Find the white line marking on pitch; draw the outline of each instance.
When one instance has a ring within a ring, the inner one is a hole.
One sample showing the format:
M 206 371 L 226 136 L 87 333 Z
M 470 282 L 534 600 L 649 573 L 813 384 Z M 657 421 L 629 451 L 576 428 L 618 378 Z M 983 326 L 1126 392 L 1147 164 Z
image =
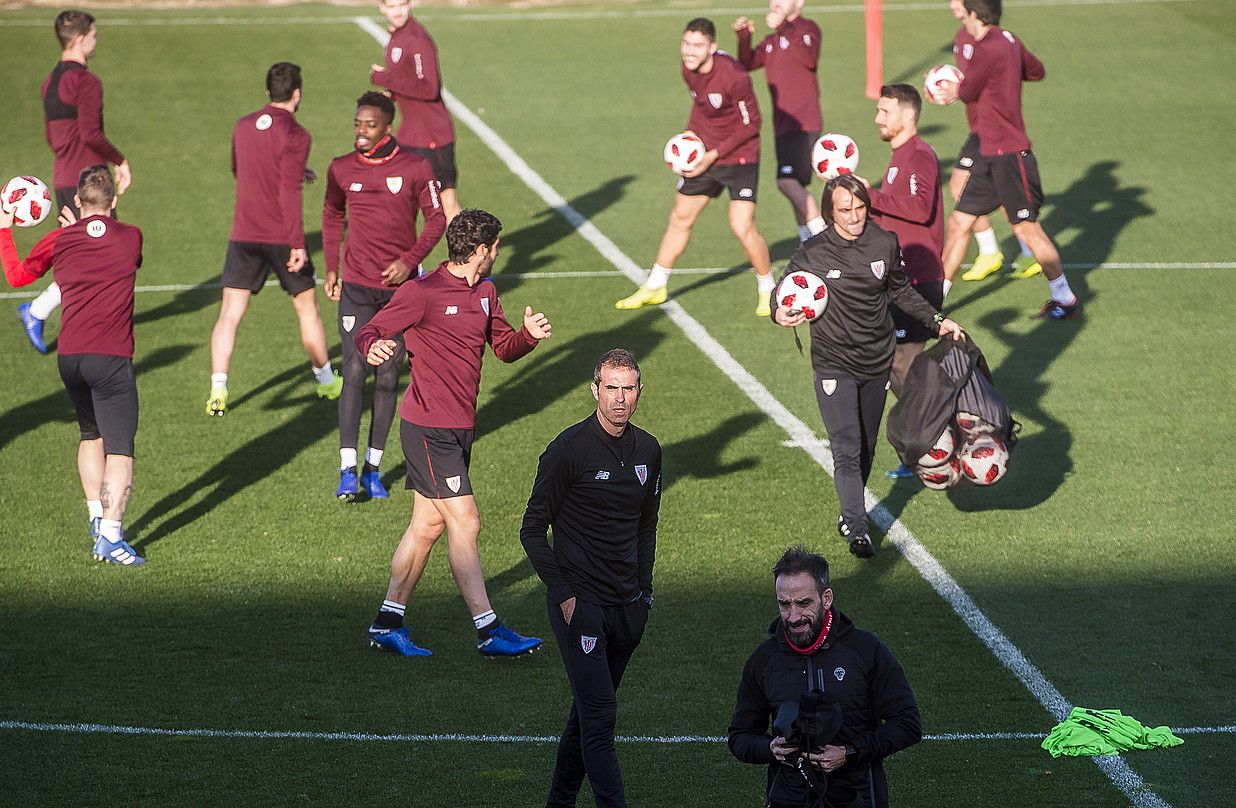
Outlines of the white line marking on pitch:
M 30 722 L 6 720 L 0 722 L 0 730 L 97 734 L 222 738 L 233 739 L 291 739 L 326 741 L 445 743 L 558 743 L 559 737 L 544 735 L 505 735 L 442 733 L 408 734 L 391 734 L 343 732 L 236 730 L 203 729 L 199 728 L 178 729 L 85 723 Z M 1015 732 L 977 732 L 973 733 L 944 733 L 924 735 L 923 741 L 937 742 L 1042 740 L 1045 733 Z M 678 735 L 674 736 L 616 736 L 615 741 L 626 744 L 708 744 L 725 743 L 726 736 Z M 1236 733 L 1236 726 L 1213 727 L 1171 728 L 1174 734 Z
M 1011 671 L 1058 722 L 1064 720 L 1073 706 L 984 613 L 925 546 L 866 489 L 865 498 L 868 510 L 892 543 L 1007 668 Z M 518 178 L 568 221 L 599 252 L 635 284 L 643 282 L 647 273 L 565 199 L 522 159 L 511 146 L 444 87 L 442 94 L 450 112 L 472 130 Z M 818 440 L 812 430 L 793 414 L 673 298 L 659 307 L 713 363 L 795 441 L 803 442 L 803 450 L 831 476 L 834 472 L 831 454 L 812 443 Z M 1167 808 L 1167 803 L 1151 791 L 1121 757 L 1097 758 L 1095 762 L 1137 808 Z M 368 18 L 357 17 L 356 23 L 384 47 L 389 37 L 384 29 Z

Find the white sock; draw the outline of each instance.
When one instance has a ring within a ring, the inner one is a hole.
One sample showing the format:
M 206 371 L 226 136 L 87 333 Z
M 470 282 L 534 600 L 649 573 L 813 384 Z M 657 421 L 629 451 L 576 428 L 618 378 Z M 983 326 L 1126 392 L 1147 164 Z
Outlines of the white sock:
M 398 614 L 400 617 L 404 617 L 406 606 L 397 602 L 389 600 L 384 600 L 380 608 L 380 612 L 390 612 Z
M 372 448 L 368 448 L 366 455 L 366 463 L 376 468 L 379 467 L 384 451 Z
M 757 290 L 762 294 L 769 294 L 775 287 L 775 282 L 771 271 L 768 275 L 756 275 L 757 285 Z
M 121 522 L 115 520 L 101 519 L 99 532 L 102 537 L 113 543 L 122 539 Z
M 806 222 L 806 226 L 810 231 L 812 235 L 817 235 L 825 230 L 827 225 L 822 216 L 818 216 Z
M 333 381 L 334 375 L 331 363 L 329 361 L 322 367 L 315 367 L 311 365 L 313 374 L 316 380 L 320 384 L 328 384 Z
M 809 227 L 805 225 L 800 225 L 798 228 L 800 242 L 804 242 L 814 235 Z
M 667 286 L 670 269 L 654 263 L 644 284 L 644 288 L 650 288 L 655 289 L 662 288 Z
M 340 469 L 343 470 L 356 467 L 357 463 L 357 450 L 354 448 L 340 448 Z
M 217 388 L 227 388 L 228 378 L 228 374 L 225 372 L 221 373 L 211 373 L 211 385 L 212 389 Z
M 93 500 L 87 499 L 86 502 L 88 509 L 90 519 L 100 518 L 101 519 L 103 515 L 103 510 L 101 500 Z
M 483 629 L 496 623 L 498 619 L 493 609 L 473 616 L 474 625 L 477 630 Z
M 974 237 L 979 247 L 980 253 L 989 255 L 999 253 L 999 247 L 993 229 L 989 228 L 983 231 L 975 231 Z
M 1027 244 L 1022 239 L 1018 238 L 1018 242 L 1020 246 L 1022 256 L 1033 257 L 1033 253 Z
M 1066 305 L 1073 305 L 1076 301 L 1076 297 L 1071 291 L 1067 279 L 1063 273 L 1057 279 L 1047 281 L 1051 292 L 1052 301 Z
M 950 290 L 952 285 L 952 281 L 947 279 L 943 281 L 943 295 L 947 296 Z
M 32 301 L 29 312 L 38 319 L 45 321 L 61 302 L 61 293 L 58 284 L 53 281 L 45 290 Z

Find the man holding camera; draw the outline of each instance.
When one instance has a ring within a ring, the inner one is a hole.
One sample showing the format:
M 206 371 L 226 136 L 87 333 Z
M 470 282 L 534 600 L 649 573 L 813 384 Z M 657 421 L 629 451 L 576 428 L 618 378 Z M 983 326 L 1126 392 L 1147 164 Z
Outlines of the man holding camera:
M 729 749 L 740 762 L 769 765 L 765 806 L 827 806 L 831 808 L 885 808 L 889 804 L 883 759 L 922 740 L 921 721 L 914 695 L 896 658 L 878 637 L 857 627 L 834 607 L 827 560 L 800 547 L 791 547 L 772 569 L 780 615 L 770 628 L 770 637 L 749 656 L 740 681 L 728 738 Z

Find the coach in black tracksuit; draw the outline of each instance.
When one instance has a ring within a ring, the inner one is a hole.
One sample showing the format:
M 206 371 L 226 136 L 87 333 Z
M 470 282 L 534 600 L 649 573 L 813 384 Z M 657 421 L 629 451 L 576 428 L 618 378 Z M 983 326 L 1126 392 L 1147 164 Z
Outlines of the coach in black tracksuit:
M 598 403 L 596 413 L 561 433 L 542 454 L 520 532 L 521 543 L 547 590 L 549 617 L 567 672 L 574 701 L 560 741 L 547 807 L 572 806 L 586 775 L 599 806 L 626 806 L 614 740 L 617 704 L 616 692 L 626 667 L 643 634 L 652 601 L 652 579 L 661 484 L 661 448 L 654 437 L 629 422 L 642 390 L 637 362 L 626 350 L 616 349 L 604 354 L 596 365 L 592 389 Z M 553 525 L 553 546 L 547 540 L 548 526 Z
M 838 528 L 854 556 L 869 557 L 875 553 L 867 532 L 867 518 L 863 492 L 872 464 L 889 382 L 889 375 L 896 342 L 893 320 L 888 308 L 890 299 L 904 313 L 959 339 L 961 327 L 944 317 L 915 291 L 902 269 L 902 257 L 896 237 L 867 219 L 870 201 L 865 185 L 851 175 L 841 175 L 826 185 L 820 205 L 830 226 L 804 243 L 791 257 L 785 274 L 800 270 L 815 274 L 823 280 L 828 292 L 826 309 L 810 326 L 812 361 L 816 394 L 834 458 L 834 479 L 841 510 Z M 772 318 L 776 324 L 792 328 L 806 321 L 804 315 L 778 301 L 773 291 Z

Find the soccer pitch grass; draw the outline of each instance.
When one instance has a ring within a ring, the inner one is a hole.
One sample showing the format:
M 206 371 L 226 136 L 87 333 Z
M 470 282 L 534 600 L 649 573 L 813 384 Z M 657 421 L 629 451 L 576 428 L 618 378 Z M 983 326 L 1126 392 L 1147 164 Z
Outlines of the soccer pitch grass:
M 136 360 L 142 409 L 129 533 L 151 564 L 135 571 L 91 563 L 75 466 L 75 422 L 52 359 L 31 352 L 3 299 L 0 325 L 0 548 L 0 722 L 220 730 L 213 737 L 40 731 L 0 724 L 0 803 L 537 805 L 544 800 L 557 733 L 570 700 L 555 646 L 520 660 L 482 661 L 440 548 L 408 610 L 409 626 L 435 657 L 409 661 L 365 650 L 364 630 L 383 594 L 391 552 L 408 518 L 410 496 L 348 506 L 336 502 L 336 407 L 315 398 L 290 307 L 276 288 L 259 295 L 242 327 L 232 373 L 233 410 L 222 420 L 203 415 L 217 289 L 139 293 Z M 1008 477 L 994 489 L 938 493 L 873 475 L 870 488 L 1048 682 L 1075 705 L 1119 708 L 1149 724 L 1229 729 L 1185 736 L 1185 745 L 1124 758 L 1145 785 L 1136 805 L 1234 805 L 1236 620 L 1233 376 L 1223 358 L 1235 342 L 1236 250 L 1228 239 L 1233 166 L 1220 158 L 1236 117 L 1213 87 L 1236 60 L 1236 6 L 1204 2 L 1010 3 L 1004 20 L 1046 63 L 1048 80 L 1026 88 L 1026 115 L 1049 199 L 1043 220 L 1069 265 L 1227 264 L 1215 269 L 1079 268 L 1068 273 L 1086 313 L 1060 324 L 1027 319 L 1047 295 L 1042 279 L 957 284 L 947 311 L 974 334 L 1025 431 Z M 619 749 L 632 806 L 758 805 L 764 770 L 735 762 L 721 743 L 742 664 L 775 613 L 768 568 L 788 543 L 801 542 L 830 556 L 839 607 L 892 646 L 916 691 L 929 738 L 887 764 L 896 806 L 1123 806 L 1131 801 L 1090 759 L 1051 759 L 1034 738 L 947 739 L 953 734 L 1046 733 L 1055 720 L 889 541 L 872 561 L 855 561 L 835 535 L 836 498 L 826 473 L 660 310 L 614 311 L 631 287 L 616 269 L 457 120 L 461 202 L 495 211 L 506 225 L 496 279 L 508 314 L 532 305 L 552 317 L 555 336 L 518 364 L 485 363 L 473 471 L 482 513 L 481 549 L 496 609 L 517 630 L 548 637 L 543 591 L 516 537 L 538 454 L 555 434 L 590 411 L 589 372 L 601 351 L 622 344 L 641 358 L 647 389 L 636 420 L 662 440 L 666 473 L 656 572 L 657 605 L 619 698 Z M 119 210 L 147 236 L 140 285 L 191 285 L 217 281 L 231 218 L 228 136 L 236 118 L 260 105 L 265 67 L 285 58 L 305 67 L 303 122 L 314 135 L 313 168 L 349 149 L 352 107 L 381 48 L 351 17 L 369 10 L 305 7 L 101 12 L 97 70 L 106 84 L 108 134 L 132 160 L 135 181 Z M 626 3 L 537 10 L 426 9 L 422 17 L 439 43 L 448 88 L 635 263 L 651 262 L 673 191 L 659 151 L 689 112 L 676 58 L 680 28 L 702 3 Z M 675 276 L 673 298 L 781 404 L 822 438 L 806 362 L 788 334 L 752 316 L 753 284 L 717 204 L 704 215 L 681 266 L 734 268 L 732 272 Z M 47 9 L 0 12 L 0 73 L 7 83 L 0 174 L 50 173 L 36 89 L 55 59 Z M 875 180 L 887 161 L 862 90 L 862 15 L 849 6 L 809 3 L 825 32 L 821 77 L 826 127 L 854 135 L 865 155 L 859 172 Z M 885 11 L 885 78 L 915 82 L 946 54 L 955 26 L 943 2 Z M 758 221 L 779 264 L 793 251 L 792 219 L 774 184 L 767 120 Z M 920 129 L 948 163 L 965 137 L 961 108 L 926 108 Z M 319 274 L 321 181 L 305 191 L 305 220 Z M 729 47 L 728 22 L 756 4 L 711 10 Z M 420 736 L 420 740 L 328 739 L 317 732 Z M 391 435 L 385 481 L 399 484 L 398 435 Z M 897 462 L 882 438 L 876 470 Z M 771 114 L 762 76 L 755 77 L 766 119 Z M 46 227 L 18 234 L 23 252 Z M 234 737 L 276 730 L 310 737 Z M 337 309 L 322 298 L 329 335 Z

